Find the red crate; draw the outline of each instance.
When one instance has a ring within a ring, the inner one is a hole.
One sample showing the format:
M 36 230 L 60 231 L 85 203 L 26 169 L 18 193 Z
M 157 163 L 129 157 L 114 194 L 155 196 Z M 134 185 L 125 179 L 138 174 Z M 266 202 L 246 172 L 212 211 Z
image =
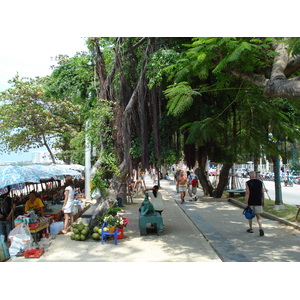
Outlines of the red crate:
M 30 249 L 24 252 L 24 257 L 27 258 L 38 258 L 45 252 L 44 249 L 45 248 L 40 248 L 38 249 Z
M 40 226 L 40 222 L 38 220 L 38 222 L 30 224 L 28 224 L 30 229 L 35 229 L 39 227 Z

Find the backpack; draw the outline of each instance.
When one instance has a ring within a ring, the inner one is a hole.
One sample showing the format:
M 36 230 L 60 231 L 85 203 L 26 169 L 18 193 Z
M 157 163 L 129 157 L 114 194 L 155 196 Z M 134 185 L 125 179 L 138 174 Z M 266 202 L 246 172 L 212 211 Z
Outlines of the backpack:
M 191 179 L 192 187 L 197 187 L 198 185 L 198 180 L 196 179 L 192 179 L 192 181 Z

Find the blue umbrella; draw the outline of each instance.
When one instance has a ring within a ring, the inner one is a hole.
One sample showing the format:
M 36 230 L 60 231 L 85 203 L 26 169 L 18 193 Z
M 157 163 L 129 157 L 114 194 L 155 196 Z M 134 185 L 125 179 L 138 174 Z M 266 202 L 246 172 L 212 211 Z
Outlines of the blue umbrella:
M 46 166 L 38 165 L 27 165 L 29 166 L 24 166 L 28 171 L 33 173 L 34 174 L 39 177 L 40 180 L 46 180 L 57 179 L 56 174 L 51 171 L 50 169 L 45 167 Z
M 26 170 L 21 167 L 17 166 L 5 166 L 0 168 L 0 188 L 3 188 L 11 185 L 29 182 L 32 183 L 38 183 L 39 181 L 39 177 L 26 171 Z
M 80 172 L 73 169 L 71 169 L 69 165 L 57 165 L 53 166 L 50 167 L 54 167 L 55 169 L 59 169 L 61 173 L 62 174 L 66 176 L 68 175 L 78 177 L 76 178 L 80 178 L 82 174 Z

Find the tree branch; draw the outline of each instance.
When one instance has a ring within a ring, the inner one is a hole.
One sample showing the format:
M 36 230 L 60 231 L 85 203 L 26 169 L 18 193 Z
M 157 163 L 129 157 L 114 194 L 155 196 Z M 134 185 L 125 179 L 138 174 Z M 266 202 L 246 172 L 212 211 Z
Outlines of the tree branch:
M 275 50 L 279 54 L 275 56 L 270 79 L 265 88 L 263 93 L 265 97 L 272 97 L 295 98 L 300 98 L 300 81 L 296 79 L 292 80 L 288 80 L 285 75 L 285 71 L 289 62 L 289 55 L 287 49 L 288 45 L 284 43 L 280 43 L 282 44 L 277 44 Z M 297 60 L 295 60 L 296 64 L 297 66 Z
M 241 72 L 234 70 L 230 70 L 231 74 L 232 74 L 235 76 L 250 82 L 259 87 L 264 88 L 267 84 L 269 80 L 265 78 L 262 76 L 258 75 L 254 73 L 246 72 Z
M 266 97 L 298 98 L 300 98 L 300 76 L 289 79 L 286 77 L 291 75 L 300 68 L 300 58 L 299 56 L 292 60 L 290 60 L 290 56 L 287 50 L 289 45 L 285 43 L 281 43 L 279 44 L 274 44 L 274 49 L 278 54 L 274 58 L 274 62 L 272 68 L 270 80 L 258 75 L 253 73 L 243 72 L 239 72 L 235 70 L 228 70 L 235 76 L 241 78 L 250 82 L 264 89 L 263 95 Z
M 287 78 L 288 77 L 300 69 L 300 56 L 298 56 L 296 57 L 289 62 L 285 70 L 284 69 L 284 74 Z

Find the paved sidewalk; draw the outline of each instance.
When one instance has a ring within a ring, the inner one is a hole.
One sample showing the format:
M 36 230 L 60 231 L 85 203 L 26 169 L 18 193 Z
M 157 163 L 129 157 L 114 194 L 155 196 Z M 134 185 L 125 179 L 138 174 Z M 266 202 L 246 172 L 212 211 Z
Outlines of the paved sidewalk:
M 138 221 L 139 214 L 138 210 L 144 197 L 133 198 L 134 204 L 126 204 L 123 215 L 129 219 L 130 223 L 124 230 L 124 239 L 118 240 L 118 245 L 114 245 L 112 240 L 107 241 L 103 246 L 100 241 L 95 241 L 90 238 L 84 242 L 70 240 L 70 232 L 66 235 L 57 235 L 48 249 L 39 259 L 27 259 L 23 257 L 17 257 L 11 262 L 221 262 L 221 260 L 215 251 L 200 232 L 190 219 L 178 205 L 170 194 L 166 190 L 162 190 L 165 207 L 163 214 L 164 225 L 165 227 L 164 235 L 158 237 L 151 229 L 147 236 L 140 236 Z
M 166 180 L 161 180 L 161 187 L 167 191 L 171 197 L 174 197 L 175 201 L 181 208 L 184 213 L 192 220 L 195 225 L 215 250 L 223 261 L 228 262 L 300 262 L 300 231 L 290 226 L 287 226 L 277 221 L 263 218 L 263 226 L 265 233 L 264 237 L 259 236 L 258 227 L 255 218 L 253 222 L 254 233 L 247 233 L 248 223 L 242 213 L 243 209 L 229 202 L 228 199 L 222 199 L 204 198 L 200 190 L 198 190 L 199 198 L 197 202 L 187 202 L 180 205 L 180 196 L 176 193 L 174 183 Z M 186 201 L 191 197 L 186 196 Z
M 246 233 L 247 221 L 242 214 L 242 208 L 232 204 L 226 199 L 201 198 L 196 202 L 188 202 L 180 205 L 180 197 L 176 192 L 174 182 L 161 180 L 161 190 L 165 205 L 163 216 L 165 231 L 164 236 L 158 236 L 151 230 L 147 236 L 140 236 L 138 224 L 138 210 L 144 197 L 134 198 L 134 203 L 125 206 L 123 215 L 129 219 L 131 224 L 126 227 L 124 231 L 125 238 L 118 241 L 118 245 L 114 245 L 112 240 L 108 241 L 103 245 L 99 242 L 91 239 L 81 242 L 71 240 L 69 235 L 58 235 L 44 254 L 38 259 L 26 259 L 20 256 L 10 262 L 223 262 L 300 262 L 300 231 L 273 220 L 263 218 L 263 225 L 265 232 L 265 236 L 259 237 L 256 221 L 254 219 L 254 234 Z M 147 187 L 153 186 L 151 179 L 147 177 L 146 182 Z M 200 197 L 202 191 L 198 190 Z

